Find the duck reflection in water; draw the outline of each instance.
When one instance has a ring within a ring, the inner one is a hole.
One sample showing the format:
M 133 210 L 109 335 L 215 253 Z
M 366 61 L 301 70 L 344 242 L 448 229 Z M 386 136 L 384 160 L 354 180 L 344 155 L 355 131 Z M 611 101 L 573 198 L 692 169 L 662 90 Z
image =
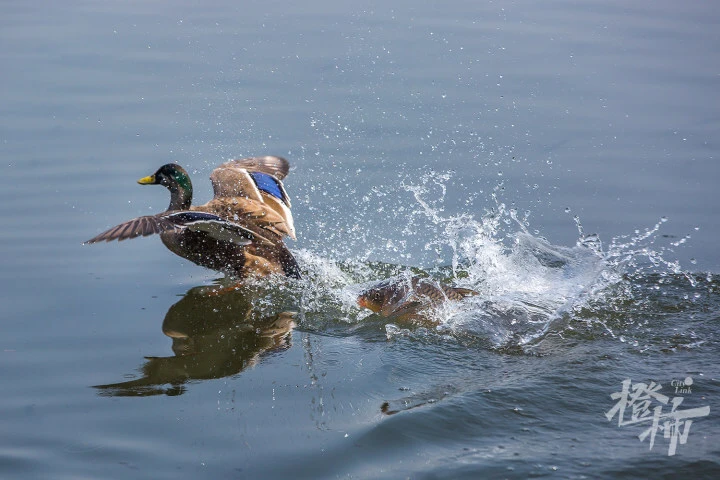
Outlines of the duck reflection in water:
M 163 333 L 172 339 L 173 356 L 163 357 L 146 357 L 146 362 L 141 366 L 142 377 L 125 382 L 94 386 L 104 396 L 148 396 L 161 394 L 178 395 L 185 392 L 185 384 L 192 381 L 227 377 L 238 373 L 258 363 L 262 357 L 289 348 L 291 344 L 291 333 L 295 325 L 293 312 L 286 311 L 265 318 L 252 308 L 253 294 L 246 289 L 230 291 L 217 287 L 194 287 L 179 301 L 169 308 L 162 326 Z

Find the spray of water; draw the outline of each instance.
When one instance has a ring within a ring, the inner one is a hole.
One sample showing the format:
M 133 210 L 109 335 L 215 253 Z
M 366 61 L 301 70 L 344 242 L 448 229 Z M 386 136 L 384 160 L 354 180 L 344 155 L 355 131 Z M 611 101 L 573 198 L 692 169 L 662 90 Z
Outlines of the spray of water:
M 694 287 L 695 278 L 681 269 L 678 262 L 666 259 L 673 249 L 685 242 L 685 238 L 666 247 L 657 245 L 664 218 L 650 229 L 615 238 L 604 248 L 599 236 L 585 233 L 579 218 L 575 217 L 578 239 L 574 246 L 554 245 L 529 231 L 528 211 L 521 215 L 501 201 L 502 183 L 490 194 L 492 207 L 479 215 L 472 212 L 446 213 L 444 204 L 452 173 L 430 172 L 418 179 L 401 183 L 401 189 L 411 196 L 413 203 L 392 205 L 392 199 L 383 195 L 387 189 L 377 187 L 363 196 L 384 196 L 379 212 L 368 211 L 366 216 L 391 212 L 402 226 L 402 239 L 365 236 L 356 227 L 357 241 L 365 246 L 364 255 L 343 259 L 349 246 L 319 252 L 303 249 L 294 253 L 306 274 L 294 294 L 300 298 L 300 323 L 306 328 L 326 331 L 334 325 L 340 330 L 380 320 L 356 305 L 357 295 L 369 284 L 396 275 L 422 274 L 431 276 L 444 283 L 475 290 L 480 294 L 461 301 L 442 304 L 431 313 L 438 327 L 432 329 L 382 322 L 388 338 L 400 335 L 435 335 L 478 339 L 494 348 L 530 348 L 549 334 L 560 335 L 577 328 L 576 322 L 591 324 L 612 336 L 622 339 L 622 326 L 611 317 L 629 304 L 638 304 L 640 294 L 631 287 L 632 279 L 653 274 L 663 278 L 682 276 Z M 449 252 L 449 260 L 430 268 L 421 269 L 416 267 L 370 261 L 374 253 L 406 247 L 419 231 L 433 233 L 423 248 L 441 257 L 443 252 Z

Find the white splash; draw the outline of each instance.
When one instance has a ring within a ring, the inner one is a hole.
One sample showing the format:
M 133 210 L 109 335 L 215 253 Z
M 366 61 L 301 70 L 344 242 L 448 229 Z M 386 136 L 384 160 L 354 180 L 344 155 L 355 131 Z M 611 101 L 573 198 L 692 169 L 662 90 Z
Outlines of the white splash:
M 563 322 L 591 302 L 597 302 L 630 271 L 643 270 L 641 259 L 647 259 L 653 267 L 672 273 L 681 272 L 679 265 L 664 258 L 665 249 L 652 248 L 663 220 L 647 231 L 613 239 L 605 252 L 598 236 L 584 234 L 579 218 L 574 218 L 580 237 L 573 247 L 554 245 L 528 231 L 528 212 L 520 219 L 517 211 L 508 208 L 497 198 L 503 187 L 499 184 L 491 195 L 495 206 L 481 215 L 466 213 L 449 215 L 444 212 L 444 201 L 452 174 L 431 172 L 412 183 L 404 182 L 401 187 L 415 199 L 415 208 L 397 205 L 393 212 L 402 212 L 406 239 L 387 238 L 376 247 L 380 253 L 390 244 L 401 245 L 418 232 L 433 232 L 433 239 L 424 246 L 426 250 L 441 252 L 449 249 L 450 259 L 447 265 L 422 272 L 451 285 L 473 289 L 480 294 L 462 301 L 443 304 L 434 311 L 440 333 L 475 336 L 486 339 L 496 346 L 529 344 L 541 337 L 557 322 Z M 419 269 L 408 266 L 383 264 L 357 260 L 340 260 L 323 257 L 306 250 L 295 252 L 306 277 L 303 281 L 302 308 L 309 318 L 333 316 L 345 323 L 360 323 L 370 315 L 356 305 L 357 296 L 367 283 L 405 272 L 417 273 Z M 409 329 L 391 324 L 387 328 L 388 337 L 407 334 Z M 373 246 L 367 245 L 367 253 L 362 259 L 372 258 Z

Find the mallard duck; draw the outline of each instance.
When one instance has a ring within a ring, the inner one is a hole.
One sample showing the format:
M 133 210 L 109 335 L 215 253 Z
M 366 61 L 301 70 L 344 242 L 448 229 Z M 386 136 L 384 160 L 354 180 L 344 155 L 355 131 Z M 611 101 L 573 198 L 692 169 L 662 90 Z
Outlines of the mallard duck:
M 215 169 L 210 175 L 215 197 L 204 205 L 192 206 L 192 184 L 188 174 L 181 166 L 174 164 L 163 165 L 154 174 L 137 180 L 140 185 L 164 185 L 170 192 L 170 203 L 166 211 L 159 214 L 139 217 L 115 226 L 84 243 L 95 243 L 158 234 L 166 247 L 174 253 L 199 265 L 241 278 L 279 273 L 296 278 L 300 277 L 298 264 L 283 242 L 285 236 L 296 239 L 290 200 L 282 183 L 289 171 L 289 163 L 282 157 L 266 156 L 227 161 Z
M 438 306 L 447 301 L 457 301 L 469 296 L 477 295 L 478 293 L 471 289 L 448 286 L 430 279 L 417 276 L 399 276 L 374 284 L 360 293 L 357 300 L 358 305 L 386 317 L 401 320 L 424 319 L 423 311 L 429 308 Z

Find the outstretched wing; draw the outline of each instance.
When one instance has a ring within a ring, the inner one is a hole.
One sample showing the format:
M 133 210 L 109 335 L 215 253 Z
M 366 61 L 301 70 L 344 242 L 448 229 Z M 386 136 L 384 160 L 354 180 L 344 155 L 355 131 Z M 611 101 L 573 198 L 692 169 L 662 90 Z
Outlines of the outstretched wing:
M 258 224 L 264 228 L 269 228 L 274 232 L 295 238 L 294 220 L 292 216 L 290 199 L 281 180 L 289 173 L 289 163 L 284 158 L 271 156 L 232 160 L 222 164 L 215 169 L 210 176 L 214 192 L 214 199 L 204 206 L 196 207 L 200 210 L 212 209 L 214 213 L 223 214 L 228 211 L 241 217 L 246 215 L 263 219 Z
M 88 244 L 102 242 L 107 242 L 115 240 L 121 241 L 134 238 L 141 236 L 146 236 L 177 228 L 161 216 L 155 215 L 150 216 L 142 216 L 117 225 L 83 243 Z
M 263 202 L 269 196 L 283 203 L 289 208 L 291 207 L 290 200 L 281 181 L 287 176 L 289 169 L 289 162 L 282 157 L 266 156 L 227 161 L 214 169 L 210 176 L 216 198 L 225 197 L 235 197 L 242 196 Z
M 185 229 L 196 232 L 202 232 L 219 241 L 234 243 L 238 245 L 245 245 L 258 241 L 272 245 L 274 244 L 269 239 L 240 225 L 226 220 L 214 214 L 194 211 L 175 211 L 152 216 L 143 216 L 118 225 L 85 242 L 86 244 L 116 240 L 121 241 L 127 239 L 170 231 L 181 231 Z

